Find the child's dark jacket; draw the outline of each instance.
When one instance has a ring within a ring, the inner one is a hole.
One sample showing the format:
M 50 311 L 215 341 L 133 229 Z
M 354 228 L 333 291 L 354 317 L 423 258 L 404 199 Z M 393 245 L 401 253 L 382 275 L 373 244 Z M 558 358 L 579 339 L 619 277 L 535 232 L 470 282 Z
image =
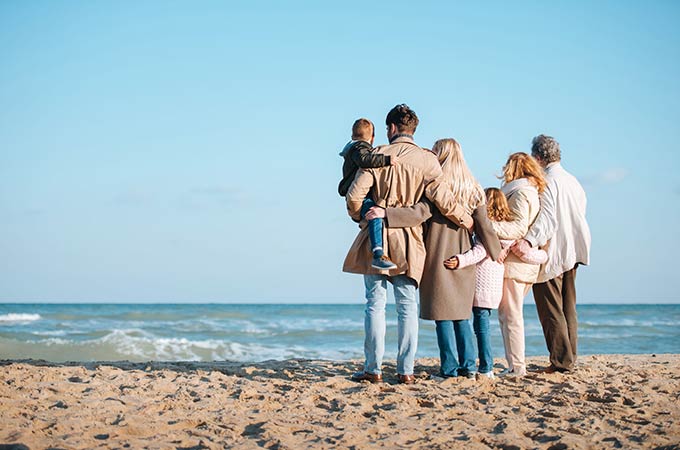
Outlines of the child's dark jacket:
M 344 158 L 343 169 L 343 177 L 339 184 L 338 189 L 340 196 L 346 196 L 359 168 L 374 168 L 388 166 L 391 164 L 390 156 L 372 152 L 372 147 L 368 142 L 362 141 L 351 141 L 345 146 L 340 154 Z

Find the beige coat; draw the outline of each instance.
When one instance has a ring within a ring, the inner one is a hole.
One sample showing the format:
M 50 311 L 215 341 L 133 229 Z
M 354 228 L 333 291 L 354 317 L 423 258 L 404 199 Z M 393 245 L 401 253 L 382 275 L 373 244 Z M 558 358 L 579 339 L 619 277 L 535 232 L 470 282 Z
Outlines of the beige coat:
M 388 227 L 410 226 L 428 220 L 425 227 L 425 244 L 427 252 L 423 275 L 420 287 L 420 317 L 427 320 L 461 320 L 470 319 L 474 297 L 476 274 L 474 265 L 461 269 L 451 270 L 444 268 L 443 261 L 454 255 L 463 253 L 471 248 L 471 238 L 468 230 L 460 227 L 443 216 L 439 210 L 430 203 L 422 202 L 411 208 L 388 208 L 385 213 Z M 501 251 L 500 243 L 487 216 L 486 205 L 481 205 L 471 214 L 475 224 L 475 231 L 494 261 Z
M 517 240 L 524 237 L 535 220 L 539 212 L 540 206 L 538 191 L 527 179 L 517 179 L 503 186 L 502 190 L 506 194 L 509 206 L 515 220 L 508 222 L 492 222 L 494 229 L 497 233 L 499 239 Z M 505 278 L 511 278 L 526 283 L 535 283 L 539 273 L 540 265 L 524 263 L 511 252 L 505 260 Z
M 436 157 L 431 153 L 420 148 L 410 138 L 400 136 L 388 145 L 379 147 L 374 151 L 391 156 L 398 156 L 400 162 L 395 166 L 360 169 L 346 196 L 348 213 L 356 221 L 360 221 L 360 211 L 364 198 L 370 193 L 375 202 L 382 207 L 407 207 L 415 205 L 425 193 L 426 186 L 434 182 L 436 186 L 442 182 L 442 170 Z M 371 268 L 372 255 L 365 221 L 362 221 L 360 231 L 348 253 L 343 266 L 343 272 L 363 274 L 380 274 L 393 276 L 404 274 L 419 283 L 422 275 L 425 261 L 425 247 L 421 225 L 395 229 L 384 227 L 383 236 L 385 253 L 398 267 L 387 272 Z M 465 219 L 465 210 L 455 203 L 451 197 L 437 193 L 437 189 L 431 189 L 438 205 L 450 217 L 460 223 Z

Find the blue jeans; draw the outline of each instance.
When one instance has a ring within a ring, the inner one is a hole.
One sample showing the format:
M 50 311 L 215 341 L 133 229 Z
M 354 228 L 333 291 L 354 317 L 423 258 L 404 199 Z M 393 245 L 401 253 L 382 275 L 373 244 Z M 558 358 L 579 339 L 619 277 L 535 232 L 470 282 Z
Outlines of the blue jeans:
M 479 363 L 478 371 L 481 373 L 487 373 L 493 371 L 493 358 L 491 348 L 489 330 L 489 324 L 491 312 L 491 309 L 485 308 L 473 307 L 473 325 L 477 340 Z
M 436 321 L 436 331 L 438 344 L 440 352 L 441 370 L 440 374 L 445 377 L 452 377 L 476 372 L 476 364 L 472 328 L 469 319 L 464 320 L 446 321 Z M 456 357 L 457 352 L 458 360 Z
M 371 247 L 374 257 L 380 257 L 384 255 L 383 244 L 383 220 L 379 218 L 368 221 L 368 231 Z M 366 214 L 371 207 L 376 206 L 376 204 L 370 197 L 366 197 L 363 202 L 362 207 L 360 212 L 361 218 L 364 218 Z
M 374 374 L 380 374 L 384 354 L 386 326 L 385 319 L 385 309 L 387 298 L 387 283 L 388 277 L 384 275 L 364 275 L 366 293 L 365 326 L 365 338 L 364 347 L 365 359 L 364 372 Z M 416 282 L 404 275 L 391 276 L 393 286 L 398 318 L 398 339 L 397 372 L 404 375 L 413 375 L 418 335 L 418 305 L 416 295 Z

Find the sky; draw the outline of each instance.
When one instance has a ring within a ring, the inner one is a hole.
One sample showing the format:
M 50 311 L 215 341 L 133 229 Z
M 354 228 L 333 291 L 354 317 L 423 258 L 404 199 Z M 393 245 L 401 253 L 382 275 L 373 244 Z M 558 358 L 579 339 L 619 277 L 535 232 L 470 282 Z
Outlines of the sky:
M 680 224 L 680 3 L 672 1 L 520 2 L 509 7 L 506 3 L 412 2 L 33 1 L 5 0 L 0 5 L 0 302 L 196 302 L 331 303 L 364 301 L 362 277 L 341 272 L 342 262 L 358 230 L 337 193 L 342 161 L 338 153 L 349 139 L 352 122 L 363 115 L 377 123 L 376 143 L 385 144 L 384 122 L 387 112 L 398 103 L 408 103 L 421 118 L 415 141 L 428 148 L 439 138 L 454 137 L 460 142 L 470 168 L 483 186 L 499 186 L 498 175 L 510 152 L 529 151 L 532 137 L 545 132 L 561 143 L 563 166 L 580 180 L 588 194 L 588 219 L 593 235 L 591 265 L 578 270 L 577 289 L 580 303 L 680 303 L 675 283 Z

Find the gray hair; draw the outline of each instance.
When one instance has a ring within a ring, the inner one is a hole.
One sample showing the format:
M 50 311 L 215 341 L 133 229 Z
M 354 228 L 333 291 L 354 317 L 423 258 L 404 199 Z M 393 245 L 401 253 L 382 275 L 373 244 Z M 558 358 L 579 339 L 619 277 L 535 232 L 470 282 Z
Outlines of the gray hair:
M 532 156 L 540 158 L 545 164 L 561 160 L 561 153 L 559 144 L 553 137 L 541 134 L 541 135 L 534 137 L 532 141 L 532 148 L 531 150 Z

